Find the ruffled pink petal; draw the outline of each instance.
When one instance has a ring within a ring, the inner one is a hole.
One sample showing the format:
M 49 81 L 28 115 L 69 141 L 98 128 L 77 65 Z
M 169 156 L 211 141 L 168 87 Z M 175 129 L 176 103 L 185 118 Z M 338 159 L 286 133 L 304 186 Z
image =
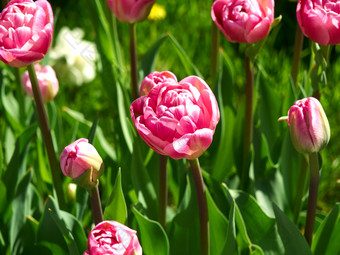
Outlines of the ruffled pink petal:
M 213 131 L 209 129 L 201 129 L 196 131 L 192 134 L 187 134 L 178 139 L 164 148 L 165 154 L 175 159 L 185 158 L 188 159 L 193 159 L 197 158 L 202 155 L 205 150 L 209 147 L 212 141 Z
M 250 32 L 246 34 L 246 39 L 248 43 L 254 43 L 265 38 L 267 35 L 269 31 L 271 24 L 268 18 L 265 18 L 254 27 Z

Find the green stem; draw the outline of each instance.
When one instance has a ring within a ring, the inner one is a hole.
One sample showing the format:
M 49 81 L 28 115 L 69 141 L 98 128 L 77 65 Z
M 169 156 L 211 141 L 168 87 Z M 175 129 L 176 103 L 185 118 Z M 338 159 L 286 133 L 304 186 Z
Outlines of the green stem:
M 319 153 L 315 152 L 309 155 L 310 163 L 310 170 L 311 168 L 310 177 L 309 197 L 308 201 L 307 214 L 305 230 L 304 235 L 309 245 L 311 246 L 313 236 L 315 219 L 317 203 L 318 188 L 319 178 L 319 171 L 318 154 Z
M 209 229 L 209 224 L 208 211 L 205 187 L 200 167 L 199 162 L 197 157 L 196 159 L 190 160 L 189 161 L 195 185 L 197 198 L 198 202 L 199 211 L 200 229 L 200 237 L 201 251 L 201 255 L 208 255 L 209 253 L 210 246 Z
M 93 218 L 93 220 L 95 224 L 96 225 L 102 221 L 103 221 L 103 214 L 102 209 L 99 192 L 98 185 L 96 185 L 96 187 L 91 190 L 91 196 L 90 194 L 91 200 L 91 206 Z
M 159 222 L 163 227 L 165 230 L 166 226 L 166 212 L 168 197 L 168 191 L 167 193 L 168 188 L 167 169 L 167 156 L 161 155 L 159 155 L 159 159 L 160 163 L 159 164 L 160 168 L 159 183 Z
M 211 40 L 212 38 L 211 45 L 211 56 L 210 61 L 211 59 L 210 70 L 211 88 L 213 91 L 215 84 L 217 71 L 218 65 L 218 53 L 220 40 L 219 39 L 219 32 L 218 28 L 214 22 L 212 20 L 212 35 Z
M 306 184 L 307 176 L 307 170 L 308 164 L 304 156 L 301 158 L 301 162 L 299 175 L 296 194 L 294 201 L 293 211 L 294 219 L 294 223 L 297 223 L 298 221 L 299 216 L 301 208 L 302 200 Z
M 137 99 L 139 93 L 138 92 L 138 77 L 137 62 L 136 43 L 136 32 L 135 23 L 131 23 L 129 24 L 130 44 L 130 56 L 131 76 L 131 88 L 133 100 Z
M 50 128 L 46 112 L 41 94 L 34 66 L 35 65 L 31 64 L 27 66 L 32 86 L 33 94 L 36 105 L 37 110 L 41 129 L 50 164 L 53 182 L 60 208 L 62 209 L 66 209 L 65 199 L 64 194 L 62 190 L 62 184 L 60 176 L 61 171 L 55 153 L 51 135 Z
M 250 155 L 253 133 L 253 105 L 254 83 L 254 76 L 249 57 L 247 55 L 245 58 L 246 84 L 246 102 L 245 117 L 244 128 L 243 155 L 243 159 L 241 179 L 240 188 L 243 190 L 247 189 L 249 182 L 249 169 Z
M 292 78 L 295 88 L 297 87 L 297 79 L 299 71 L 301 55 L 301 52 L 303 44 L 304 36 L 299 25 L 297 23 L 296 27 L 295 40 L 294 47 L 294 51 L 292 67 L 291 74 Z

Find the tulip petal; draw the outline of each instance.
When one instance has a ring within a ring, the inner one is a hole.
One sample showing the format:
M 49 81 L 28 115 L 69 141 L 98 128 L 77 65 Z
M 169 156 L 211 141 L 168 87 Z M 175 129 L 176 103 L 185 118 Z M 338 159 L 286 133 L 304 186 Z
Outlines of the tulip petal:
M 213 131 L 209 129 L 201 129 L 196 131 L 192 134 L 187 134 L 178 139 L 164 148 L 164 152 L 171 157 L 175 159 L 185 158 L 188 159 L 194 159 L 202 155 L 205 150 L 209 147 L 212 141 Z

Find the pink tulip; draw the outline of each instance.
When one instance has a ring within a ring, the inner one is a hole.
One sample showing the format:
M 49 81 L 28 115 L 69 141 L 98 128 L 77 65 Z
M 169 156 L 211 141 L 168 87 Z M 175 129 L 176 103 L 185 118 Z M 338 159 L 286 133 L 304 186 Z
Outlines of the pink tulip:
M 136 235 L 136 231 L 129 228 L 117 222 L 113 221 L 103 221 L 98 224 L 95 227 L 90 233 L 88 238 L 87 249 L 83 255 L 142 255 L 142 248 L 139 243 L 138 238 Z
M 0 60 L 9 65 L 16 67 L 24 67 L 36 61 L 42 60 L 50 47 L 52 41 L 53 31 L 53 13 L 50 4 L 45 0 L 39 0 L 35 2 L 31 0 L 11 0 L 0 15 Z
M 41 66 L 41 65 L 37 63 L 34 65 L 36 72 L 37 78 L 39 83 L 40 91 L 44 102 L 48 102 L 52 100 L 54 98 L 58 91 L 59 87 L 59 83 L 57 78 L 55 72 L 51 66 Z M 23 77 L 22 81 L 24 88 L 29 96 L 33 97 L 32 85 L 30 80 L 28 71 L 25 71 Z
M 60 156 L 60 163 L 61 169 L 64 175 L 76 179 L 83 175 L 86 171 L 91 171 L 90 180 L 86 180 L 92 183 L 96 183 L 97 179 L 102 175 L 103 171 L 103 161 L 102 159 L 92 144 L 88 143 L 88 139 L 81 138 L 72 143 L 64 148 L 64 149 Z
M 194 159 L 198 157 L 210 146 L 215 129 L 220 117 L 218 106 L 214 95 L 207 84 L 200 78 L 195 76 L 191 76 L 184 79 L 178 83 L 174 80 L 158 84 L 152 88 L 148 94 L 137 99 L 130 106 L 131 115 L 136 128 L 143 139 L 153 150 L 163 155 L 167 155 L 175 159 L 185 158 L 188 159 Z
M 339 24 L 340 20 L 340 2 L 338 1 L 309 0 L 299 0 L 297 6 L 296 14 L 299 25 L 303 33 L 312 40 L 322 45 L 335 44 L 339 44 L 340 42 Z
M 267 35 L 274 18 L 274 0 L 218 0 L 213 3 L 211 14 L 213 20 L 229 41 L 240 43 L 254 43 L 265 38 Z
M 120 21 L 125 22 L 133 23 L 142 21 L 147 18 L 148 15 L 155 0 L 107 0 L 109 6 L 111 10 Z
M 149 75 L 145 77 L 140 86 L 140 95 L 143 96 L 147 95 L 153 87 L 159 84 L 166 82 L 177 82 L 177 77 L 172 73 L 168 71 L 158 72 L 156 71 L 149 74 Z
M 319 101 L 313 97 L 309 97 L 301 100 L 296 101 L 294 105 L 289 109 L 287 121 L 290 127 L 290 131 L 291 137 L 292 142 L 297 151 L 304 153 L 318 152 L 328 144 L 330 137 L 330 129 L 327 117 Z

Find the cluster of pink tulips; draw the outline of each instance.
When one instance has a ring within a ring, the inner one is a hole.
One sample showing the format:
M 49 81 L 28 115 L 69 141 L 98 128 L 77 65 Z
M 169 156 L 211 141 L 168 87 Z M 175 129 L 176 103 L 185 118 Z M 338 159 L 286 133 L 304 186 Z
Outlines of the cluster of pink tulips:
M 181 159 L 196 160 L 207 150 L 212 143 L 216 127 L 220 119 L 219 105 L 210 87 L 202 78 L 192 75 L 178 81 L 176 75 L 169 71 L 154 71 L 146 76 L 139 85 L 139 96 L 132 99 L 130 107 L 131 119 L 139 135 L 149 147 L 159 154 L 176 160 Z M 47 0 L 11 0 L 0 15 L 0 60 L 13 67 L 21 67 L 34 66 L 35 74 L 26 71 L 23 76 L 22 82 L 26 92 L 38 102 L 39 98 L 34 93 L 35 87 L 38 83 L 38 88 L 44 103 L 51 101 L 57 94 L 59 87 L 58 79 L 52 67 L 39 64 L 50 48 L 53 35 L 54 18 L 51 6 Z M 235 43 L 246 43 L 248 46 L 265 39 L 269 33 L 274 20 L 275 0 L 217 0 L 212 4 L 211 18 L 228 41 Z M 325 112 L 317 98 L 309 97 L 297 101 L 289 110 L 288 117 L 281 118 L 288 122 L 292 143 L 298 152 L 314 155 L 325 147 L 330 139 L 330 128 Z M 296 14 L 298 23 L 305 36 L 322 45 L 340 44 L 340 1 L 298 0 Z M 78 184 L 84 187 L 91 193 L 98 188 L 98 182 L 104 171 L 103 161 L 96 149 L 86 138 L 80 138 L 64 148 L 60 156 L 60 167 L 64 175 L 70 177 Z M 88 236 L 88 245 L 84 255 L 102 254 L 142 255 L 142 248 L 137 237 L 137 232 L 115 221 L 103 221 L 101 217 Z M 146 19 L 155 0 L 107 0 L 107 4 L 118 20 L 132 24 Z M 250 92 L 250 106 L 246 110 L 250 115 L 248 128 L 244 127 L 244 137 L 248 137 L 244 161 L 247 162 L 252 141 L 252 101 L 254 97 Z M 251 92 L 253 76 L 250 62 L 255 59 L 248 59 L 249 68 L 246 74 Z M 209 237 L 202 237 L 201 242 L 209 242 Z M 245 162 L 243 166 L 248 172 L 245 176 L 249 176 L 249 169 Z M 204 181 L 201 195 L 205 198 Z M 202 249 L 202 254 L 208 249 L 209 245 Z M 201 233 L 208 230 L 201 227 Z M 33 79 L 36 74 L 37 83 Z M 198 194 L 199 204 L 201 198 Z

